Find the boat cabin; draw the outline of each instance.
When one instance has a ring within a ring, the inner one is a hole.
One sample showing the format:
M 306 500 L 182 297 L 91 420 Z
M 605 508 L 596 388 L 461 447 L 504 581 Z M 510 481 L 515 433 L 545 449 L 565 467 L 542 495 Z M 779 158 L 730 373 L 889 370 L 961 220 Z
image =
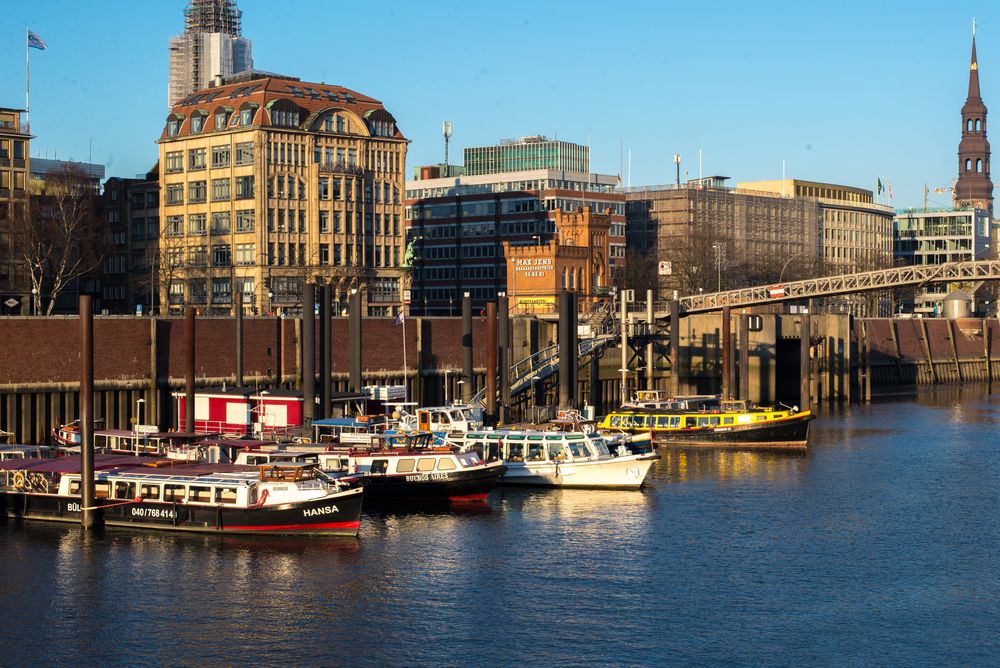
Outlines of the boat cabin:
M 604 438 L 582 433 L 522 431 L 497 431 L 493 432 L 471 432 L 465 435 L 463 441 L 483 458 L 487 462 L 501 460 L 512 463 L 575 460 L 603 459 L 612 457 Z
M 313 420 L 313 440 L 318 443 L 333 443 L 367 445 L 371 443 L 372 437 L 385 432 L 389 424 L 384 415 L 370 416 L 364 415 L 356 417 L 329 418 Z
M 252 388 L 217 387 L 196 389 L 194 401 L 194 432 L 223 434 L 235 438 L 252 436 L 256 438 L 272 438 L 276 435 L 288 435 L 301 429 L 303 421 L 303 401 L 301 393 L 293 391 L 273 389 L 259 391 Z M 178 426 L 186 424 L 187 415 L 186 394 L 182 391 L 172 393 L 177 401 Z

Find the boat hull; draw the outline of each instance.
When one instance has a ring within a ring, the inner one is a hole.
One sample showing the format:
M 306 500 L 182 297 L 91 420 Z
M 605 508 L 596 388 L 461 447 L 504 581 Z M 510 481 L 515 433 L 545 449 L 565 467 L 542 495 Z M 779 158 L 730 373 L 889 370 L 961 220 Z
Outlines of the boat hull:
M 95 513 L 103 525 L 174 531 L 227 534 L 358 536 L 363 490 L 356 488 L 303 502 L 251 508 L 143 501 L 139 502 L 124 502 L 108 499 L 97 499 Z M 80 523 L 82 501 L 79 496 L 9 492 L 0 492 L 0 516 L 16 520 L 36 520 Z
M 365 490 L 365 505 L 389 505 L 404 501 L 411 501 L 427 503 L 456 503 L 484 501 L 507 469 L 507 466 L 493 464 L 474 468 L 445 472 L 398 474 L 383 475 L 379 474 L 362 476 L 361 480 Z
M 508 470 L 499 483 L 505 485 L 536 486 L 570 488 L 605 489 L 637 489 L 641 487 L 652 465 L 659 457 L 655 454 L 645 454 L 598 460 L 587 460 L 576 462 L 547 461 L 543 462 L 508 462 Z
M 669 446 L 692 446 L 745 448 L 749 447 L 783 449 L 803 449 L 807 447 L 809 425 L 814 416 L 809 415 L 778 421 L 774 421 L 763 424 L 756 424 L 668 430 L 654 430 L 654 437 L 657 443 Z

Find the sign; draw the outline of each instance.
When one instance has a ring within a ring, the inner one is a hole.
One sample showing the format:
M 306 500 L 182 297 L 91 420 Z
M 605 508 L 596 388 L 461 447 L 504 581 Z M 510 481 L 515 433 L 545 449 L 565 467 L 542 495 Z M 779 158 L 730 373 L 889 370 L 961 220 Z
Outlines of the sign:
M 136 307 L 136 316 L 140 316 L 141 317 L 143 313 L 143 309 L 142 304 L 137 304 Z
M 16 307 L 20 302 L 17 300 L 13 298 L 8 298 L 4 303 L 7 307 L 12 308 Z
M 555 304 L 555 297 L 518 297 L 518 304 L 522 306 L 534 306 L 551 305 Z
M 663 276 L 667 276 L 672 275 L 672 262 L 668 261 L 660 261 L 658 264 L 658 275 Z
M 769 286 L 768 288 L 769 298 L 781 298 L 786 296 L 786 292 L 783 285 L 777 285 L 775 286 Z
M 405 305 L 410 305 L 411 303 L 411 290 L 408 289 L 403 291 L 403 300 Z
M 546 272 L 552 271 L 554 267 L 552 258 L 518 258 L 514 260 L 515 272 L 519 272 L 522 276 L 530 278 L 539 278 L 544 277 Z
M 762 316 L 758 315 L 747 315 L 748 331 L 758 332 L 763 330 L 763 320 Z

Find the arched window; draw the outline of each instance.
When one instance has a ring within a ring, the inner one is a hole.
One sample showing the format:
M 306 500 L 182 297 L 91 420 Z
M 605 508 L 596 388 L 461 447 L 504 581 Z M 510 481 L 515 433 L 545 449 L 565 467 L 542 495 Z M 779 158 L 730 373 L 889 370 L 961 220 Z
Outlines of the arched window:
M 575 286 L 577 289 L 582 291 L 584 288 L 582 266 L 581 268 L 577 268 L 576 273 L 576 279 Z
M 565 266 L 562 273 L 562 288 L 565 289 L 567 288 L 568 276 L 568 270 Z
M 982 170 L 982 160 L 977 158 L 976 163 L 976 172 L 981 174 Z
M 978 134 L 981 130 L 981 121 L 980 119 L 976 119 L 975 124 L 975 130 Z
M 972 129 L 972 121 L 971 119 L 967 119 L 966 126 L 966 131 L 971 133 Z
M 965 164 L 964 171 L 967 172 L 971 171 L 972 167 L 972 163 L 971 159 L 966 159 Z

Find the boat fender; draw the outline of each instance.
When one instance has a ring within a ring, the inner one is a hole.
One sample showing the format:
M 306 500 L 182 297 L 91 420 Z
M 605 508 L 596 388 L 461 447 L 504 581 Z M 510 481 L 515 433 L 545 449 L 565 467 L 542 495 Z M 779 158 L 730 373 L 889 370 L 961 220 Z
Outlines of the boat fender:
M 263 507 L 267 500 L 269 495 L 269 490 L 264 489 L 261 493 L 257 506 L 258 508 Z

